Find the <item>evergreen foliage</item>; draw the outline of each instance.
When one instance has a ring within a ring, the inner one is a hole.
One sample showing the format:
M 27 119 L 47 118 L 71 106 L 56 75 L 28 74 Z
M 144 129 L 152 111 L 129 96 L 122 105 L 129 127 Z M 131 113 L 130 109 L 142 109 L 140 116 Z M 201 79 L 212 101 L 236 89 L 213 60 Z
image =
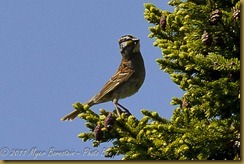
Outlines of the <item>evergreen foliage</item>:
M 160 117 L 157 112 L 142 109 L 141 111 L 144 117 L 140 120 L 127 113 L 123 113 L 119 119 L 116 115 L 116 112 L 109 112 L 103 109 L 97 114 L 87 107 L 79 103 L 73 105 L 74 108 L 81 111 L 80 118 L 86 120 L 86 126 L 91 130 L 88 132 L 82 132 L 77 136 L 84 141 L 93 140 L 93 146 L 99 146 L 100 143 L 112 141 L 112 145 L 106 152 L 105 157 L 112 157 L 118 155 L 124 155 L 123 159 L 172 160 L 240 160 L 240 1 L 234 0 L 223 1 L 223 0 L 172 0 L 168 3 L 175 8 L 173 12 L 162 10 L 149 3 L 144 4 L 145 8 L 144 17 L 151 24 L 149 38 L 155 38 L 154 46 L 162 49 L 162 58 L 156 59 L 160 69 L 169 74 L 171 78 L 185 93 L 181 98 L 173 97 L 171 103 L 176 107 L 170 120 Z

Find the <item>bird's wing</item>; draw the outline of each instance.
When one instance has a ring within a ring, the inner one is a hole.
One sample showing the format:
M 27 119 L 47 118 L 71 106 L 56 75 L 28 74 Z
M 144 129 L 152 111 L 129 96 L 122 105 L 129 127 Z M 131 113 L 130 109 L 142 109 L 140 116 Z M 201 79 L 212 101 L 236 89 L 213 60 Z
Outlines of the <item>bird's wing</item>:
M 105 96 L 110 92 L 115 90 L 118 86 L 123 85 L 124 81 L 125 82 L 133 75 L 134 71 L 130 66 L 130 63 L 124 63 L 122 64 L 121 64 L 118 70 L 112 78 L 107 82 L 99 93 L 95 96 L 93 100 L 95 101 L 99 101 L 99 99 L 103 98 Z

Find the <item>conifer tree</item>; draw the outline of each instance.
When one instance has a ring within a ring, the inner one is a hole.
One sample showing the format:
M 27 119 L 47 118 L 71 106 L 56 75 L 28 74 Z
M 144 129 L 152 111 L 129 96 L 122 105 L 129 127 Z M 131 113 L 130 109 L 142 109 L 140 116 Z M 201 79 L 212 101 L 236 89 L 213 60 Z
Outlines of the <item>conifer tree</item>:
M 142 110 L 143 118 L 139 120 L 129 113 L 123 113 L 119 119 L 116 115 L 116 112 L 109 112 L 103 109 L 98 114 L 80 103 L 74 103 L 73 108 L 81 111 L 80 118 L 86 120 L 86 126 L 91 130 L 88 132 L 83 132 L 78 135 L 84 141 L 93 140 L 93 146 L 99 146 L 100 143 L 112 141 L 112 146 L 107 149 L 105 156 L 110 157 L 118 155 L 123 155 L 123 159 L 170 160 L 236 160 L 240 159 L 240 1 L 234 0 L 223 1 L 223 0 L 172 0 L 168 3 L 175 8 L 173 12 L 162 10 L 149 3 L 144 4 L 145 8 L 144 17 L 151 24 L 149 38 L 155 38 L 154 46 L 162 49 L 162 58 L 156 59 L 160 69 L 169 74 L 173 82 L 177 84 L 185 93 L 181 98 L 173 97 L 171 103 L 176 106 L 171 119 L 166 119 L 160 116 L 156 111 Z

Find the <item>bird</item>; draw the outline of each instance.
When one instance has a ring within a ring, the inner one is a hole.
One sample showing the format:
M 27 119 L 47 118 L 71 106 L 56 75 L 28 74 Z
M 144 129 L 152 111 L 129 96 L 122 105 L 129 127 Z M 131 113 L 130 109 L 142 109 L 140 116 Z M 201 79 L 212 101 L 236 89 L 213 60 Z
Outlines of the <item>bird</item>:
M 144 61 L 140 51 L 140 40 L 132 35 L 128 34 L 121 37 L 118 42 L 119 43 L 120 51 L 122 58 L 119 66 L 117 70 L 114 74 L 97 94 L 87 101 L 84 105 L 88 105 L 90 107 L 96 104 L 104 103 L 110 101 L 112 101 L 114 105 L 117 112 L 118 117 L 120 117 L 120 108 L 127 109 L 117 102 L 121 99 L 134 95 L 140 89 L 144 82 L 146 73 L 145 68 Z M 79 115 L 79 111 L 75 109 L 70 113 L 61 118 L 62 121 L 71 121 L 75 119 Z

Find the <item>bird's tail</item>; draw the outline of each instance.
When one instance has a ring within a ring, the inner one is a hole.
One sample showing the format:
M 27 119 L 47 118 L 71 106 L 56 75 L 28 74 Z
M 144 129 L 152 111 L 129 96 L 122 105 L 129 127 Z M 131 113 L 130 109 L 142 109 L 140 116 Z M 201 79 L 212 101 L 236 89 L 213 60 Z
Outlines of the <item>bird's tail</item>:
M 61 121 L 71 121 L 75 119 L 81 112 L 75 109 L 76 110 L 74 110 L 68 114 L 61 118 Z M 88 103 L 83 104 L 83 108 L 86 104 L 87 105 L 90 107 L 95 104 L 97 103 L 94 103 L 93 99 L 92 99 L 87 102 Z
M 61 121 L 67 121 L 65 120 L 70 121 L 71 121 L 75 119 L 78 115 L 80 112 L 79 111 L 75 109 L 76 110 L 74 110 L 68 114 L 61 118 Z

